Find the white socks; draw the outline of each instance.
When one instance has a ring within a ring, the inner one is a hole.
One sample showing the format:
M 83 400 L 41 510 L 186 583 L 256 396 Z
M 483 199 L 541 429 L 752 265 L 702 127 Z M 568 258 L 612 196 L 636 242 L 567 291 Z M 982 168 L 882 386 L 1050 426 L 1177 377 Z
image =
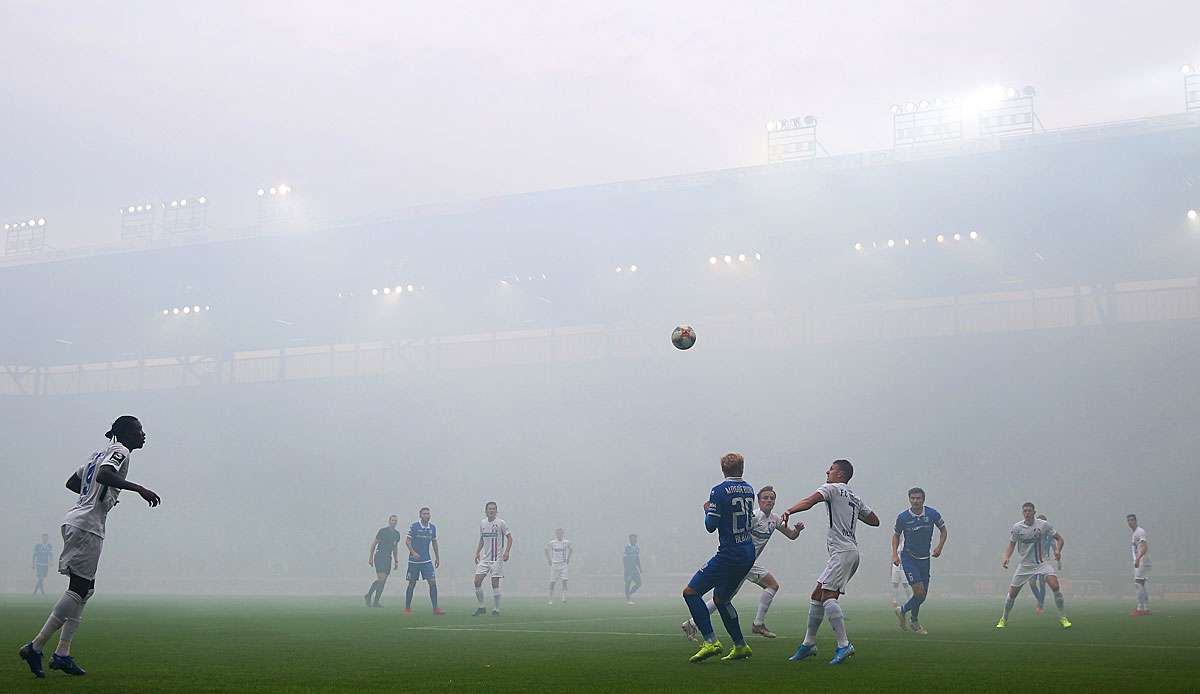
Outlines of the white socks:
M 825 608 L 823 604 L 817 601 L 813 600 L 810 604 L 807 630 L 803 641 L 803 645 L 811 646 L 816 644 L 816 634 L 824 618 L 825 612 Z
M 480 608 L 484 607 L 484 593 L 482 587 L 476 587 L 475 592 L 478 602 Z
M 80 621 L 79 617 L 83 611 L 84 603 L 83 599 L 74 592 L 66 591 L 55 605 L 44 626 L 32 642 L 35 650 L 41 652 L 45 644 L 55 632 L 62 628 L 57 652 L 61 655 L 69 655 L 70 645 Z
M 837 639 L 837 644 L 839 648 L 846 647 L 849 643 L 846 633 L 844 622 L 844 616 L 841 608 L 836 599 L 829 599 L 824 602 L 824 611 L 828 619 Z
M 1015 598 L 1006 595 L 1002 617 L 1006 621 L 1015 603 Z
M 752 623 L 755 626 L 760 626 L 764 624 L 765 620 L 765 615 L 769 608 L 778 590 L 768 588 L 763 590 L 759 602 L 756 615 Z
M 1145 611 L 1148 611 L 1148 602 L 1149 600 L 1148 591 L 1144 582 L 1136 582 L 1137 604 L 1137 609 Z
M 493 595 L 494 609 L 499 611 L 501 598 L 501 593 L 497 590 L 492 593 Z

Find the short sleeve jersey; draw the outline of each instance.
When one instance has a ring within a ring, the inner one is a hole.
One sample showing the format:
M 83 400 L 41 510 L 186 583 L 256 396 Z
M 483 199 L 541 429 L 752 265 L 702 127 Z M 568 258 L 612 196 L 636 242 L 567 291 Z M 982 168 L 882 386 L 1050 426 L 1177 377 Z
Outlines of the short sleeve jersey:
M 387 526 L 379 529 L 376 536 L 377 544 L 375 552 L 377 557 L 387 560 L 391 560 L 396 549 L 397 545 L 401 538 L 401 533 L 390 526 Z
M 730 477 L 711 488 L 706 517 L 715 519 L 719 540 L 718 555 L 740 560 L 752 559 L 754 555 L 754 547 L 750 533 L 755 507 L 755 493 L 753 487 L 738 477 Z
M 547 543 L 546 547 L 549 551 L 551 563 L 555 565 L 567 565 L 568 557 L 570 553 L 571 542 L 566 539 L 561 540 L 553 539 Z
M 626 572 L 637 571 L 639 566 L 640 546 L 635 544 L 628 544 L 624 547 L 623 558 L 624 567 Z
M 1145 530 L 1139 526 L 1133 531 L 1131 539 L 1131 555 L 1133 560 L 1137 561 L 1137 554 L 1142 544 L 1147 543 L 1147 535 Z M 1142 558 L 1142 564 L 1148 566 L 1150 562 L 1148 551 Z
M 773 513 L 769 514 L 765 514 L 760 510 L 754 511 L 753 523 L 750 531 L 752 538 L 756 557 L 760 556 L 764 550 L 766 545 L 780 524 L 780 517 Z
M 816 490 L 827 503 L 829 526 L 827 538 L 827 549 L 830 554 L 844 551 L 857 550 L 856 533 L 856 520 L 872 511 L 864 501 L 853 492 L 846 483 L 825 483 Z
M 107 514 L 118 502 L 119 490 L 97 483 L 96 478 L 102 467 L 110 467 L 120 479 L 126 479 L 128 473 L 130 452 L 125 446 L 114 440 L 105 448 L 94 453 L 88 461 L 77 471 L 81 490 L 76 504 L 67 511 L 62 523 L 103 537 L 105 533 L 105 525 Z
M 480 536 L 483 542 L 481 561 L 502 561 L 507 538 L 510 533 L 506 522 L 500 518 L 490 521 L 485 518 L 480 522 Z
M 418 521 L 412 524 L 408 531 L 407 536 L 410 540 L 413 550 L 419 555 L 419 559 L 413 559 L 410 555 L 409 560 L 418 563 L 428 563 L 432 561 L 430 553 L 430 548 L 432 543 L 436 538 L 436 528 L 434 524 L 430 523 L 426 525 Z
M 1035 519 L 1032 525 L 1028 525 L 1023 521 L 1018 521 L 1011 529 L 1011 541 L 1016 544 L 1016 552 L 1021 558 L 1020 566 L 1026 568 L 1036 568 L 1048 560 L 1045 550 L 1045 538 L 1056 534 L 1053 528 L 1047 521 L 1040 519 Z
M 897 516 L 894 533 L 903 538 L 903 552 L 915 559 L 928 559 L 930 555 L 934 527 L 944 528 L 945 524 L 939 512 L 934 508 L 925 506 L 920 515 L 913 514 L 911 509 L 906 509 Z
M 51 544 L 47 543 L 39 543 L 34 547 L 33 557 L 34 561 L 37 566 L 47 566 L 53 553 L 53 548 Z

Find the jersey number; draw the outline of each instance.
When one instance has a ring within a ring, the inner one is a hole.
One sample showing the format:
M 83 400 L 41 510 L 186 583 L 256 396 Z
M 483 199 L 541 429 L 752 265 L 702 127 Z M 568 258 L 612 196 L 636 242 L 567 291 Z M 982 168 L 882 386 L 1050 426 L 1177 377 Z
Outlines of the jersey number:
M 86 469 L 84 478 L 81 482 L 80 500 L 82 501 L 87 495 L 89 491 L 95 475 L 98 461 L 103 453 L 98 453 L 93 456 Z
M 737 534 L 747 532 L 750 528 L 750 521 L 753 514 L 753 500 L 743 497 L 735 497 L 729 500 L 733 508 L 732 519 L 732 533 Z

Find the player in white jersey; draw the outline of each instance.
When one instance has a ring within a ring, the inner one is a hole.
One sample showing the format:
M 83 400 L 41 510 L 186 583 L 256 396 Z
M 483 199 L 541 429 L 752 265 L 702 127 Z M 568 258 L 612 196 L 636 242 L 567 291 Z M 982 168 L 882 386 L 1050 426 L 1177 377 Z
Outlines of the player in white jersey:
M 77 502 L 65 515 L 62 526 L 63 547 L 59 562 L 59 572 L 69 577 L 69 587 L 53 609 L 45 624 L 35 638 L 20 649 L 20 655 L 27 663 L 34 675 L 40 678 L 46 676 L 42 667 L 42 649 L 50 637 L 61 628 L 58 644 L 49 666 L 71 675 L 84 675 L 85 671 L 74 660 L 69 651 L 86 603 L 93 593 L 98 564 L 104 539 L 107 513 L 116 505 L 120 489 L 135 491 L 153 508 L 161 502 L 157 493 L 126 480 L 131 452 L 142 448 L 146 440 L 146 434 L 137 418 L 127 415 L 118 418 L 105 435 L 109 440 L 108 445 L 96 453 L 68 479 L 65 487 L 79 495 Z
M 890 563 L 890 571 L 891 595 L 892 607 L 894 611 L 898 611 L 911 599 L 912 593 L 911 587 L 908 583 L 902 566 L 897 563 Z M 903 539 L 901 538 L 897 546 L 898 551 L 903 551 Z
M 1131 544 L 1131 551 L 1133 563 L 1133 576 L 1136 589 L 1137 605 L 1131 616 L 1137 617 L 1150 615 L 1149 604 L 1149 597 L 1146 582 L 1149 576 L 1151 565 L 1148 553 L 1148 543 L 1146 531 L 1139 526 L 1136 514 L 1128 514 L 1127 523 L 1132 531 Z
M 556 528 L 555 537 L 546 544 L 544 551 L 550 570 L 549 595 L 548 605 L 553 605 L 554 586 L 556 582 L 561 582 L 561 601 L 564 605 L 567 601 L 568 581 L 568 567 L 573 551 L 573 547 L 570 541 L 564 538 L 564 532 L 563 528 Z
M 756 560 L 745 579 L 763 588 L 757 613 L 752 625 L 752 632 L 767 638 L 776 638 L 776 634 L 765 627 L 765 615 L 780 586 L 773 574 L 758 563 L 757 559 L 761 556 L 774 532 L 778 531 L 793 540 L 797 538 L 804 527 L 803 523 L 798 522 L 791 528 L 781 523 L 780 518 L 772 512 L 778 495 L 771 485 L 760 488 L 757 498 L 759 508 L 754 513 L 751 523 L 750 532 L 755 551 Z M 693 621 L 689 619 L 680 626 L 690 640 L 696 640 L 697 629 Z M 711 597 L 705 601 L 710 614 L 715 613 L 717 608 Z
M 804 640 L 789 660 L 799 661 L 817 654 L 816 633 L 826 615 L 837 638 L 837 648 L 830 664 L 840 664 L 855 653 L 854 647 L 847 639 L 843 613 L 838 601 L 858 567 L 860 559 L 855 534 L 857 520 L 877 528 L 880 524 L 879 517 L 847 486 L 854 473 L 852 464 L 848 460 L 840 459 L 834 461 L 826 473 L 827 481 L 810 496 L 794 505 L 782 515 L 781 522 L 786 523 L 791 514 L 808 510 L 819 503 L 826 502 L 829 519 L 829 529 L 827 537 L 829 560 L 812 593 L 808 619 L 808 626 Z
M 1045 576 L 1046 583 L 1053 593 L 1061 627 L 1066 628 L 1073 626 L 1065 614 L 1065 606 L 1056 571 L 1045 551 L 1047 535 L 1055 540 L 1054 558 L 1059 561 L 1065 541 L 1047 521 L 1036 517 L 1036 510 L 1033 502 L 1025 502 L 1022 507 L 1023 519 L 1011 528 L 1010 539 L 1003 556 L 1003 566 L 1006 570 L 1015 549 L 1020 554 L 1020 562 L 1013 576 L 1001 618 L 995 626 L 999 629 L 1005 628 L 1009 615 L 1022 586 L 1040 576 Z
M 503 565 L 509 558 L 513 542 L 512 536 L 505 521 L 497 517 L 498 509 L 496 502 L 490 501 L 485 504 L 486 517 L 480 522 L 480 536 L 475 553 L 476 566 L 474 580 L 475 591 L 478 602 L 478 606 L 472 616 L 479 616 L 485 614 L 484 595 L 482 586 L 484 578 L 490 576 L 493 593 L 493 616 L 499 615 L 500 599 L 500 581 L 503 576 Z

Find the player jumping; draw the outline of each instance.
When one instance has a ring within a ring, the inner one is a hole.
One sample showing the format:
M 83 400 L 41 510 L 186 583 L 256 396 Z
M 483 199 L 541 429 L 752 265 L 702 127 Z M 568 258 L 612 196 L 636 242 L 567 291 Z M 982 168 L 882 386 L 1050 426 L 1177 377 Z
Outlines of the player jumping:
M 919 609 L 926 599 L 930 577 L 931 555 L 934 559 L 940 556 L 948 537 L 948 531 L 940 513 L 934 508 L 925 506 L 925 491 L 918 486 L 907 491 L 911 507 L 897 516 L 892 539 L 892 564 L 902 568 L 913 594 L 907 602 L 896 610 L 902 630 L 906 628 L 906 621 L 910 618 L 912 631 L 922 636 L 928 633 L 919 622 Z M 939 529 L 939 544 L 930 551 L 934 526 Z M 903 551 L 898 548 L 903 537 Z
M 508 561 L 513 543 L 513 538 L 505 521 L 497 517 L 498 509 L 496 502 L 490 501 L 485 504 L 486 518 L 480 522 L 480 536 L 475 553 L 476 569 L 474 579 L 475 594 L 478 600 L 478 606 L 472 616 L 479 616 L 486 613 L 482 584 L 485 577 L 490 576 L 493 593 L 493 605 L 492 616 L 500 615 L 500 581 L 503 576 L 503 564 Z
M 750 532 L 755 549 L 756 561 L 746 576 L 747 580 L 763 588 L 756 615 L 752 623 L 752 632 L 767 638 L 776 638 L 776 634 L 770 631 L 765 625 L 765 615 L 780 587 L 778 582 L 771 572 L 756 563 L 776 529 L 792 540 L 796 539 L 805 526 L 799 522 L 791 528 L 780 523 L 779 517 L 772 512 L 776 501 L 776 492 L 772 486 L 764 486 L 758 492 L 757 496 L 759 509 L 755 511 Z M 681 627 L 689 639 L 696 640 L 696 625 L 690 617 Z M 716 603 L 711 599 L 706 602 L 710 616 L 716 610 Z
M 735 645 L 722 660 L 731 661 L 750 657 L 752 653 L 745 641 L 731 599 L 754 564 L 755 550 L 750 531 L 753 524 L 755 496 L 752 486 L 743 481 L 744 459 L 739 453 L 729 453 L 721 458 L 721 469 L 726 478 L 711 489 L 709 499 L 704 505 L 706 530 L 710 533 L 720 531 L 718 552 L 692 578 L 683 591 L 683 598 L 704 641 L 699 650 L 688 661 L 698 663 L 719 654 L 723 647 L 716 638 L 703 596 L 711 590 L 716 608 Z
M 427 581 L 433 614 L 441 616 L 445 612 L 438 607 L 438 594 L 436 582 L 436 570 L 440 565 L 440 557 L 435 526 L 430 522 L 431 512 L 428 507 L 422 507 L 419 511 L 419 520 L 410 526 L 405 541 L 409 557 L 406 577 L 408 582 L 405 599 L 405 613 L 410 615 L 413 595 L 417 581 L 422 578 Z M 433 556 L 429 556 L 431 547 Z
M 556 528 L 555 537 L 547 543 L 544 551 L 550 570 L 549 595 L 548 605 L 553 605 L 554 588 L 556 582 L 561 582 L 561 601 L 564 605 L 567 601 L 568 579 L 568 566 L 573 552 L 573 548 L 569 540 L 564 539 L 564 532 L 563 528 Z
M 827 473 L 827 482 L 819 487 L 812 495 L 794 505 L 782 515 L 781 520 L 786 523 L 791 514 L 805 511 L 822 502 L 826 502 L 829 515 L 829 529 L 827 537 L 828 563 L 818 579 L 816 587 L 812 593 L 806 634 L 802 643 L 788 660 L 796 662 L 817 654 L 816 634 L 826 615 L 837 638 L 837 647 L 830 665 L 840 664 L 855 653 L 855 647 L 849 642 L 846 632 L 843 613 L 838 601 L 858 567 L 860 559 L 855 536 L 856 522 L 860 520 L 873 527 L 881 525 L 878 517 L 847 485 L 853 475 L 853 467 L 848 460 L 840 459 L 833 462 Z
M 69 587 L 54 607 L 45 624 L 35 638 L 20 649 L 20 657 L 26 661 L 32 673 L 39 678 L 46 677 L 42 665 L 42 650 L 49 637 L 61 628 L 58 644 L 49 667 L 71 675 L 85 675 L 85 670 L 77 664 L 70 654 L 73 637 L 80 624 L 82 612 L 94 590 L 96 573 L 104 539 L 106 515 L 118 502 L 119 490 L 129 490 L 137 493 L 152 507 L 159 506 L 161 499 L 155 492 L 127 480 L 131 452 L 144 447 L 146 435 L 138 419 L 127 414 L 118 418 L 106 434 L 110 444 L 99 451 L 67 480 L 65 487 L 78 494 L 78 502 L 67 512 L 62 525 L 63 548 L 59 561 L 59 572 L 69 577 Z
M 1033 502 L 1025 502 L 1022 507 L 1024 518 L 1012 527 L 1009 542 L 1003 556 L 1003 565 L 1006 570 L 1015 548 L 1021 554 L 1021 561 L 1013 576 L 1008 594 L 1005 601 L 1002 616 L 996 625 L 998 629 L 1006 628 L 1009 615 L 1022 586 L 1038 575 L 1045 575 L 1047 584 L 1052 591 L 1059 614 L 1059 622 L 1063 628 L 1070 628 L 1072 624 L 1065 615 L 1064 602 L 1056 572 L 1044 550 L 1044 537 L 1052 536 L 1056 543 L 1054 550 L 1055 559 L 1060 560 L 1064 540 L 1047 521 L 1037 518 Z
M 380 598 L 392 569 L 398 567 L 398 556 L 397 549 L 401 534 L 395 529 L 398 522 L 398 516 L 392 514 L 388 519 L 388 526 L 379 529 L 370 546 L 368 558 L 368 564 L 375 569 L 378 578 L 371 585 L 364 599 L 367 607 L 381 608 Z
M 1131 547 L 1133 562 L 1133 575 L 1136 589 L 1137 605 L 1131 616 L 1137 617 L 1150 615 L 1149 602 L 1149 597 L 1146 583 L 1151 567 L 1150 559 L 1148 555 L 1148 543 L 1146 531 L 1139 526 L 1136 514 L 1128 514 L 1127 523 L 1132 531 Z

